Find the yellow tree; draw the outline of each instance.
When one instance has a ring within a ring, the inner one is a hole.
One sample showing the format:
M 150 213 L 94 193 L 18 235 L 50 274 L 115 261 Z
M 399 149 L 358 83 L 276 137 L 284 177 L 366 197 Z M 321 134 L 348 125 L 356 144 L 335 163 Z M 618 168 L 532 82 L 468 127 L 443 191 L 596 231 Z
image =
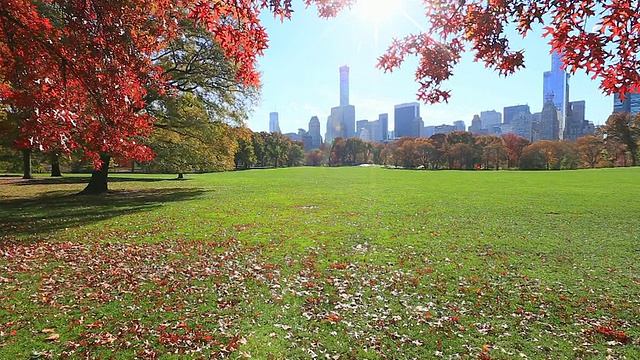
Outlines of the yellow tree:
M 521 167 L 524 169 L 559 169 L 562 158 L 560 156 L 560 141 L 542 140 L 533 143 L 525 147 L 521 159 Z

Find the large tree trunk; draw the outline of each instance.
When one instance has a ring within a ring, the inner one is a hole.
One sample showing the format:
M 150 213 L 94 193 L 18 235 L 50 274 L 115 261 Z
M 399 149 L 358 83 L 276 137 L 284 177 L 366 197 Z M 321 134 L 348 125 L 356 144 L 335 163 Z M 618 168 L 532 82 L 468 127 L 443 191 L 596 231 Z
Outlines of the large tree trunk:
M 178 172 L 178 177 L 176 178 L 180 180 L 184 179 L 184 175 L 181 171 L 179 174 Z
M 23 161 L 23 179 L 33 179 L 31 161 L 31 149 L 30 149 L 24 148 L 26 149 L 22 149 Z
M 51 153 L 51 177 L 60 177 L 62 176 L 60 168 L 59 159 L 59 154 L 55 153 Z
M 81 195 L 87 195 L 100 194 L 104 193 L 108 191 L 107 183 L 107 179 L 110 160 L 110 156 L 106 155 L 101 155 L 100 160 L 102 161 L 102 165 L 100 169 L 94 169 L 90 180 L 84 190 L 79 193 Z

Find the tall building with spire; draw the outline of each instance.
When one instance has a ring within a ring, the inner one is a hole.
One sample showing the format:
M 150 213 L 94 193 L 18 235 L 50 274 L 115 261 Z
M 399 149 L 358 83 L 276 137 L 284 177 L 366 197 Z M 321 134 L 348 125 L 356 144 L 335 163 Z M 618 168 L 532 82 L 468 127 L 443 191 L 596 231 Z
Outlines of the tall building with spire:
M 271 112 L 270 114 L 269 131 L 270 133 L 277 132 L 281 132 L 279 125 L 279 114 L 276 112 Z
M 356 136 L 355 115 L 355 107 L 349 104 L 349 69 L 347 65 L 340 67 L 340 105 L 331 109 L 331 113 L 327 120 L 327 131 L 325 135 L 325 141 L 329 143 L 338 137 L 348 138 Z
M 544 105 L 549 97 L 552 96 L 553 102 L 558 112 L 559 131 L 559 135 L 563 137 L 563 130 L 568 119 L 569 101 L 569 82 L 570 76 L 566 71 L 561 69 L 563 65 L 562 58 L 562 54 L 554 51 L 552 54 L 551 71 L 544 72 L 543 87 L 543 92 L 542 96 Z
M 349 67 L 345 65 L 345 66 L 340 67 L 339 72 L 340 70 L 340 106 L 346 106 L 350 105 L 349 102 Z

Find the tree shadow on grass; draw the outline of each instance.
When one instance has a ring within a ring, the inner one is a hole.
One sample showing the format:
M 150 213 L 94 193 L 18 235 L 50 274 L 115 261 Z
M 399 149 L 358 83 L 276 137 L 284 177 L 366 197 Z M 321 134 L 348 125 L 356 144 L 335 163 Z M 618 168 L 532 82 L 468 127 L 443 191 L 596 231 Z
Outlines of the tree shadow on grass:
M 23 179 L 19 178 L 15 180 L 15 185 L 21 186 L 34 185 L 52 185 L 75 184 L 83 183 L 87 184 L 90 180 L 90 176 L 82 176 L 80 177 L 40 177 L 32 179 Z M 121 177 L 109 176 L 108 183 L 125 182 L 150 182 L 173 181 L 177 180 L 177 177 L 171 178 L 131 177 Z
M 7 242 L 15 242 L 17 237 L 33 235 L 46 235 L 57 230 L 92 224 L 101 221 L 127 214 L 149 211 L 160 206 L 165 203 L 185 201 L 196 198 L 207 192 L 202 189 L 168 188 L 166 189 L 153 189 L 118 191 L 111 191 L 103 195 L 91 196 L 77 196 L 66 191 L 52 191 L 36 198 L 0 200 L 0 246 Z

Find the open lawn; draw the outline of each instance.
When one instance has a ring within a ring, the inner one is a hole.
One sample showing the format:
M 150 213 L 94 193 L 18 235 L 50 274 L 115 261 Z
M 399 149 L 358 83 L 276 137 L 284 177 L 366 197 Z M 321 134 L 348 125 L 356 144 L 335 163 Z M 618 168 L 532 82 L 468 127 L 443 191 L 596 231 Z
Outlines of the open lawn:
M 77 358 L 205 358 L 216 357 L 270 359 L 411 359 L 437 358 L 520 359 L 640 359 L 640 168 L 555 172 L 488 172 L 410 171 L 375 168 L 292 168 L 189 176 L 187 181 L 168 180 L 175 176 L 111 174 L 110 193 L 103 196 L 72 196 L 83 188 L 85 179 L 70 176 L 63 179 L 40 178 L 30 181 L 0 176 L 0 359 Z

